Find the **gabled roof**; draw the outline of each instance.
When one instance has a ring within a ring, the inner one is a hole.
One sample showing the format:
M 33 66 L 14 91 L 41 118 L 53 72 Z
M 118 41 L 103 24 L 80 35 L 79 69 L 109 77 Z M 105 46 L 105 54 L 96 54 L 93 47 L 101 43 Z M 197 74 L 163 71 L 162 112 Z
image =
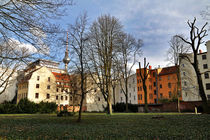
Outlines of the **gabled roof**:
M 161 77 L 161 75 L 165 75 L 172 74 L 177 72 L 177 68 L 180 66 L 170 66 L 172 67 L 168 67 L 162 68 L 162 69 L 159 74 Z
M 64 81 L 69 82 L 70 80 L 70 75 L 64 73 L 60 73 L 52 72 L 56 79 L 56 81 Z

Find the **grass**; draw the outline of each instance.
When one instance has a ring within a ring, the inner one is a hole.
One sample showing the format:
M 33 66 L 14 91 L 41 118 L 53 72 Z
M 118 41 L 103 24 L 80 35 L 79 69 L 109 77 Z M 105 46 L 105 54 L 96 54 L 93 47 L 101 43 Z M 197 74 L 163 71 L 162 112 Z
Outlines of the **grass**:
M 103 113 L 83 113 L 82 120 L 81 124 L 76 122 L 77 116 L 71 117 L 58 117 L 54 114 L 47 114 L 43 115 L 39 114 L 16 114 L 4 115 L 0 114 L 0 139 L 65 139 L 86 139 L 99 139 L 97 140 L 106 139 L 104 140 L 113 139 L 125 140 L 132 139 L 130 140 L 139 139 L 205 139 L 210 139 L 210 115 L 204 114 L 200 115 L 190 114 L 160 113 L 150 113 L 146 114 L 142 113 L 116 113 L 111 116 L 109 116 Z

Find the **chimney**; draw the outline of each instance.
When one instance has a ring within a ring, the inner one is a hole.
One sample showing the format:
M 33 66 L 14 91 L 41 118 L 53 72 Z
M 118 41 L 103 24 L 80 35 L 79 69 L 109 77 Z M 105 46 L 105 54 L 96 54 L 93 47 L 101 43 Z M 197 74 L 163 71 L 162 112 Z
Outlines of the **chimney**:
M 202 50 L 199 50 L 199 53 L 202 53 Z
M 152 68 L 152 66 L 150 64 L 149 67 L 150 71 Z

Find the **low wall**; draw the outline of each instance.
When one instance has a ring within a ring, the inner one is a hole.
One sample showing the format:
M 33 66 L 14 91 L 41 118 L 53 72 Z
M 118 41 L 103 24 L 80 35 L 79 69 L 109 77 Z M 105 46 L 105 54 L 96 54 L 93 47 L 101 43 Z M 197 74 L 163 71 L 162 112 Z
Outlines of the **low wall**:
M 169 102 L 171 103 L 155 104 L 149 104 L 148 107 L 149 111 L 152 112 L 176 112 L 178 111 L 177 106 L 177 102 Z M 183 112 L 194 112 L 196 106 L 197 108 L 198 106 L 198 111 L 200 112 L 202 111 L 202 107 L 201 106 L 202 102 L 200 101 L 192 101 L 190 102 L 180 102 L 180 111 Z M 138 110 L 139 112 L 143 112 L 144 110 L 144 105 L 139 105 Z

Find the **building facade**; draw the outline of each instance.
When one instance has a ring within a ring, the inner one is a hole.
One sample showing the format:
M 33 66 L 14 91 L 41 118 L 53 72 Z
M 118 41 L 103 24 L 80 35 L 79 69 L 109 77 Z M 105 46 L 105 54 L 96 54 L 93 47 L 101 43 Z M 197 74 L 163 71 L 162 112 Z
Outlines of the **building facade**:
M 192 53 L 190 54 L 181 54 L 186 56 L 182 57 L 180 57 L 180 73 L 182 84 L 182 96 L 184 101 L 201 101 L 201 98 L 199 94 L 199 88 L 198 86 L 196 74 L 192 65 L 189 61 L 190 60 L 185 59 L 187 56 L 193 63 L 193 55 Z M 207 50 L 206 52 L 202 52 L 201 49 L 197 55 L 199 68 L 201 74 L 204 90 L 208 101 L 209 100 L 210 100 L 210 59 L 210 41 L 207 41 L 205 45 L 206 45 Z
M 138 104 L 137 95 L 137 89 L 136 84 L 137 86 L 136 74 L 134 74 L 128 77 L 128 103 L 133 104 Z M 124 80 L 121 79 L 121 84 L 119 81 L 115 88 L 115 93 L 114 91 L 115 97 L 115 103 L 126 103 L 126 100 L 125 95 L 123 91 L 124 90 L 125 92 L 125 85 L 122 81 Z
M 181 91 L 178 88 L 177 72 L 178 66 L 167 67 L 163 68 L 152 69 L 151 65 L 150 67 L 149 65 L 149 69 L 146 69 L 148 76 L 146 80 L 147 94 L 147 103 L 150 104 L 156 104 L 161 103 L 161 100 L 166 99 L 171 100 L 174 98 L 178 98 L 178 93 Z M 145 104 L 144 93 L 142 80 L 140 74 L 140 70 L 141 70 L 142 74 L 143 74 L 144 69 L 142 68 L 143 69 L 138 69 L 136 70 L 137 80 L 137 90 L 138 100 L 138 104 Z

